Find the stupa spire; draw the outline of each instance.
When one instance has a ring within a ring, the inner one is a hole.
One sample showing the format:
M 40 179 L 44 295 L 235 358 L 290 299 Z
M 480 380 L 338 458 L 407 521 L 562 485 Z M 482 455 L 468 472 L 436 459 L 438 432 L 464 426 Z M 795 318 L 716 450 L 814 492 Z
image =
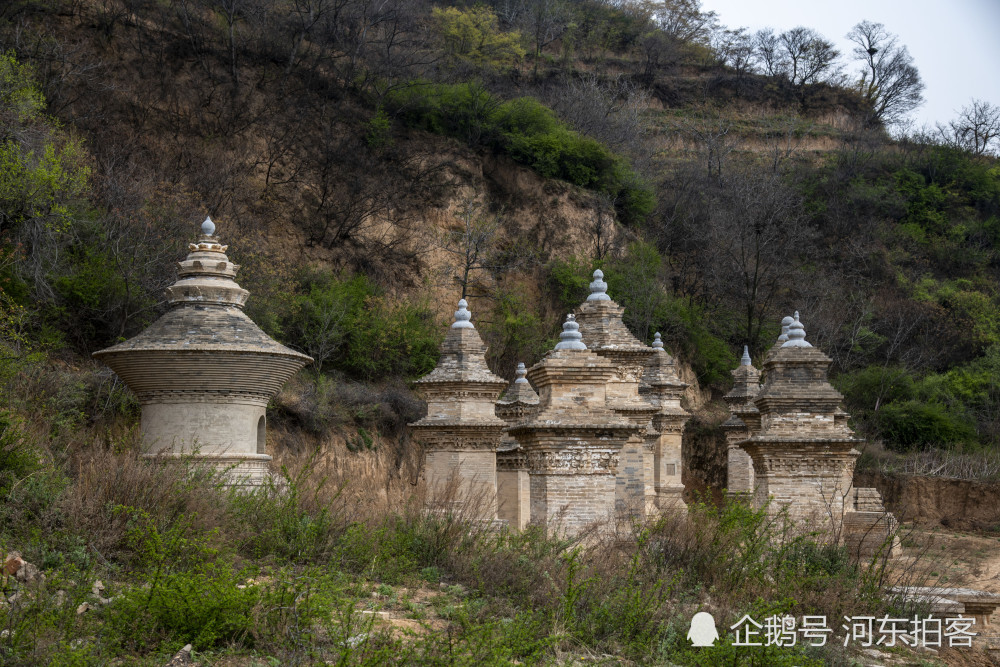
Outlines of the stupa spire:
M 554 350 L 586 350 L 587 347 L 582 340 L 582 335 L 579 331 L 580 325 L 575 321 L 575 317 L 572 313 L 567 315 L 566 320 L 563 325 L 563 330 L 560 334 L 560 342 L 555 346 Z
M 609 301 L 612 299 L 607 295 L 608 284 L 603 280 L 604 274 L 599 268 L 593 272 L 593 280 L 589 285 L 591 292 L 586 301 Z

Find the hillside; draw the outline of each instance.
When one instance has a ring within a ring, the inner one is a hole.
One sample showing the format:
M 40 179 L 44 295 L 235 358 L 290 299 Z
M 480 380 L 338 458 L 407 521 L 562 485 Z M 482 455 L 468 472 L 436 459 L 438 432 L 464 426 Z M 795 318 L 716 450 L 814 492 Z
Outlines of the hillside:
M 757 364 L 778 334 L 780 317 L 799 310 L 810 342 L 833 358 L 832 375 L 859 432 L 871 441 L 858 466 L 867 475 L 931 473 L 995 484 L 1000 456 L 1000 167 L 992 145 L 964 143 L 958 131 L 935 137 L 901 134 L 871 92 L 826 60 L 806 75 L 760 50 L 767 40 L 719 27 L 695 2 L 431 2 L 399 0 L 17 0 L 0 6 L 0 487 L 5 496 L 0 545 L 75 583 L 101 576 L 113 581 L 128 604 L 91 621 L 40 605 L 31 609 L 49 630 L 0 637 L 0 654 L 18 663 L 107 664 L 109 660 L 161 663 L 189 639 L 223 663 L 228 645 L 245 665 L 253 649 L 281 660 L 331 659 L 354 635 L 350 611 L 370 597 L 450 629 L 408 643 L 396 635 L 341 662 L 375 665 L 403 647 L 429 664 L 443 664 L 454 646 L 468 660 L 570 661 L 597 654 L 694 664 L 675 619 L 701 596 L 699 578 L 733 611 L 794 589 L 793 607 L 841 616 L 848 601 L 877 608 L 873 591 L 886 584 L 811 543 L 795 543 L 795 553 L 728 551 L 766 519 L 734 509 L 698 508 L 709 533 L 661 523 L 579 562 L 572 545 L 532 534 L 495 544 L 474 527 L 420 516 L 405 504 L 419 482 L 420 455 L 405 427 L 424 410 L 409 384 L 435 365 L 444 326 L 460 297 L 468 298 L 495 373 L 510 379 L 517 362 L 534 363 L 551 347 L 563 317 L 586 297 L 591 272 L 601 267 L 634 335 L 647 343 L 658 330 L 691 386 L 686 481 L 691 498 L 724 486 L 721 398 L 744 343 Z M 269 447 L 290 478 L 252 504 L 136 464 L 138 404 L 116 376 L 90 359 L 89 353 L 135 335 L 163 312 L 162 292 L 205 215 L 214 219 L 251 299 L 246 311 L 270 336 L 317 359 L 268 406 Z M 172 594 L 259 577 L 275 585 L 205 611 L 194 630 L 169 614 Z M 144 601 L 134 582 L 168 569 L 170 585 Z M 780 651 L 761 660 L 836 660 L 842 655 Z M 139 616 L 157 630 L 132 639 L 120 629 Z M 761 588 L 741 587 L 725 569 L 759 573 Z M 316 605 L 281 604 L 315 585 Z M 223 553 L 221 571 L 198 569 L 180 555 L 201 563 Z M 345 614 L 336 628 L 309 624 L 332 613 Z M 211 625 L 234 609 L 245 624 Z M 543 562 L 536 572 L 510 568 L 508 562 Z M 623 615 L 631 625 L 624 640 L 615 624 Z M 674 584 L 660 577 L 666 568 L 681 571 Z

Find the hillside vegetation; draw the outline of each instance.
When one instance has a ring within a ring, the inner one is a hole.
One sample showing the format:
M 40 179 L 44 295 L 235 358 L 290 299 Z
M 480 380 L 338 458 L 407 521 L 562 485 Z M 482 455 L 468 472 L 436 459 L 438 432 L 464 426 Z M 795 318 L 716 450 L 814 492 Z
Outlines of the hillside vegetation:
M 536 0 L 473 3 L 410 0 L 17 0 L 0 6 L 0 490 L 0 553 L 16 548 L 51 575 L 28 605 L 0 607 L 0 661 L 11 664 L 161 663 L 188 640 L 214 656 L 260 656 L 286 662 L 549 662 L 602 653 L 634 661 L 694 664 L 679 619 L 707 601 L 739 614 L 878 612 L 886 573 L 852 568 L 841 552 L 795 538 L 746 508 L 698 508 L 696 523 L 639 525 L 591 551 L 535 534 L 495 536 L 471 522 L 424 517 L 403 505 L 417 454 L 404 429 L 423 409 L 407 384 L 434 367 L 444 325 L 460 296 L 468 297 L 495 372 L 511 378 L 516 362 L 534 363 L 551 347 L 563 317 L 586 297 L 591 272 L 600 266 L 635 335 L 648 342 L 657 330 L 707 397 L 724 394 L 744 343 L 759 366 L 783 316 L 799 310 L 810 342 L 833 357 L 833 377 L 858 430 L 876 444 L 870 462 L 899 455 L 960 458 L 970 476 L 996 476 L 1000 396 L 1000 168 L 991 138 L 968 125 L 993 111 L 974 105 L 934 133 L 904 133 L 898 123 L 920 98 L 919 75 L 888 31 L 860 23 L 857 36 L 885 46 L 908 93 L 888 105 L 872 79 L 888 75 L 882 64 L 841 56 L 812 28 L 753 34 L 723 27 L 695 1 Z M 268 408 L 272 450 L 290 465 L 288 486 L 245 497 L 135 462 L 138 404 L 116 377 L 90 360 L 89 353 L 134 335 L 163 313 L 162 292 L 203 216 L 211 214 L 251 296 L 247 311 L 270 335 L 316 359 Z M 349 480 L 308 456 L 320 445 L 351 458 L 379 457 L 381 503 L 354 495 Z M 351 610 L 382 600 L 437 631 L 405 637 L 358 624 Z M 760 656 L 761 665 L 841 659 L 838 653 L 791 650 Z M 98 577 L 109 581 L 116 603 L 75 615 Z M 433 615 L 406 596 L 434 588 Z M 696 427 L 711 437 L 719 410 L 708 409 Z M 364 632 L 379 639 L 353 651 Z

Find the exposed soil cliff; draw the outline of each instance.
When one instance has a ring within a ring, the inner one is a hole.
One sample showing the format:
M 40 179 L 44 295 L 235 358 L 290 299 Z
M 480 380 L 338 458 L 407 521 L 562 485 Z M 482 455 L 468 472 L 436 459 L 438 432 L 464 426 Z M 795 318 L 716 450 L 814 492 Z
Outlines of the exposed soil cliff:
M 1000 531 L 1000 484 L 956 479 L 907 476 L 887 476 L 880 473 L 858 473 L 855 477 L 856 486 L 877 488 L 882 494 L 886 507 L 900 519 L 926 525 L 935 524 L 954 529 L 969 530 Z

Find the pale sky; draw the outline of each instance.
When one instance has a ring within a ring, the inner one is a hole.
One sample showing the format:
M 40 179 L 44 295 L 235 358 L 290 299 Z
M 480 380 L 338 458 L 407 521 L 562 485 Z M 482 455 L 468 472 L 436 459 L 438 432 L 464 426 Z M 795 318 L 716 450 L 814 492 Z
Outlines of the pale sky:
M 1000 106 L 1000 0 L 702 0 L 702 10 L 717 12 L 721 23 L 730 28 L 747 27 L 752 31 L 770 26 L 778 32 L 800 25 L 814 29 L 836 45 L 841 52 L 841 62 L 847 64 L 852 44 L 844 37 L 855 24 L 863 20 L 883 23 L 908 49 L 925 85 L 924 93 L 925 103 L 911 114 L 916 126 L 951 120 L 973 98 L 983 99 Z M 855 66 L 849 63 L 847 71 L 852 72 Z

